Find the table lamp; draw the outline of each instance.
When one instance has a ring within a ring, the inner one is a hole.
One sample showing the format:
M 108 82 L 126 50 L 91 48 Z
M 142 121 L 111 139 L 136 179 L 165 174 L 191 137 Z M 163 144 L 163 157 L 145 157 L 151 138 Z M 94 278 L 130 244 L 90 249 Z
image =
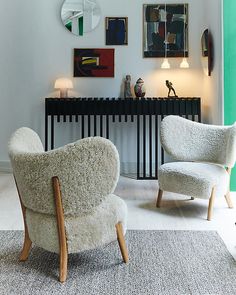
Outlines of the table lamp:
M 60 98 L 67 98 L 68 96 L 68 89 L 73 89 L 73 84 L 71 80 L 67 78 L 60 78 L 55 81 L 55 83 L 54 88 L 56 89 L 60 89 Z

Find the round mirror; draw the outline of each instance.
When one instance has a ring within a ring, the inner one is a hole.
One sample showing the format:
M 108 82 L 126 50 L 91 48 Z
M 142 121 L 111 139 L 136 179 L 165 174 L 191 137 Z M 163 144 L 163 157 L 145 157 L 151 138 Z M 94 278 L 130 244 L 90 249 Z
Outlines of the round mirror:
M 202 63 L 204 71 L 208 76 L 211 76 L 212 69 L 213 67 L 213 44 L 211 34 L 210 34 L 208 29 L 207 29 L 203 32 L 201 40 L 202 56 Z
M 99 5 L 96 0 L 65 0 L 61 10 L 61 18 L 65 28 L 75 35 L 79 36 L 83 36 L 84 34 L 93 30 L 97 27 L 100 21 L 101 17 L 101 10 Z

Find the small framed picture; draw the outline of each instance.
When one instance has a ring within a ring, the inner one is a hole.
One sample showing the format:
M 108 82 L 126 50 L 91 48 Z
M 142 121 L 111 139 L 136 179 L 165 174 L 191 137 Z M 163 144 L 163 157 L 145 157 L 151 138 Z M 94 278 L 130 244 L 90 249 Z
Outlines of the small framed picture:
M 128 45 L 128 17 L 107 17 L 105 18 L 106 38 L 106 45 Z
M 78 49 L 74 49 L 74 77 L 114 77 L 114 49 L 88 48 L 82 48 Z

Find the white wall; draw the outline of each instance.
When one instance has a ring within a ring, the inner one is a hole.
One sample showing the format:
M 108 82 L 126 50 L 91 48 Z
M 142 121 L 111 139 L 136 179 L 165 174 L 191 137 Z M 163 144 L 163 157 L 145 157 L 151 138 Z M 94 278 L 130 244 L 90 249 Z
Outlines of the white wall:
M 168 79 L 172 81 L 179 96 L 203 96 L 203 111 L 205 120 L 217 124 L 221 119 L 219 109 L 221 94 L 221 87 L 219 81 L 221 67 L 219 61 L 221 44 L 219 14 L 220 10 L 218 7 L 221 0 L 191 0 L 187 1 L 177 0 L 178 3 L 189 3 L 190 14 L 189 19 L 190 70 L 179 69 L 180 59 L 170 59 L 172 70 L 160 70 L 162 59 L 153 58 L 145 60 L 142 56 L 142 4 L 147 2 L 146 0 L 129 1 L 125 0 L 100 0 L 102 19 L 98 28 L 82 37 L 73 36 L 63 26 L 60 19 L 60 11 L 64 0 L 26 0 L 22 1 L 12 0 L 2 0 L 0 14 L 0 99 L 1 103 L 0 112 L 0 166 L 8 161 L 7 150 L 7 142 L 11 133 L 18 127 L 27 126 L 34 129 L 44 141 L 44 98 L 51 95 L 57 95 L 53 88 L 53 83 L 57 77 L 73 77 L 73 48 L 88 47 L 105 47 L 104 16 L 129 16 L 129 46 L 116 46 L 115 78 L 74 78 L 75 91 L 73 95 L 83 96 L 110 97 L 121 95 L 122 81 L 126 74 L 131 74 L 133 83 L 140 77 L 144 79 L 147 90 L 147 96 L 166 96 L 165 80 Z M 215 40 L 217 58 L 212 78 L 205 78 L 202 70 L 200 58 L 200 40 L 202 32 L 206 25 L 210 27 L 214 35 L 218 36 Z M 113 132 L 118 147 L 121 151 L 123 161 L 135 162 L 135 154 L 130 152 L 130 143 L 136 139 L 131 126 L 128 130 L 130 134 L 120 139 L 122 132 L 126 129 L 125 125 Z M 77 139 L 78 128 L 71 129 L 70 125 L 60 125 L 57 129 L 56 146 Z M 173 3 L 172 0 L 165 1 L 161 0 L 159 3 Z M 213 8 L 217 13 L 208 13 Z M 158 1 L 147 1 L 152 4 Z

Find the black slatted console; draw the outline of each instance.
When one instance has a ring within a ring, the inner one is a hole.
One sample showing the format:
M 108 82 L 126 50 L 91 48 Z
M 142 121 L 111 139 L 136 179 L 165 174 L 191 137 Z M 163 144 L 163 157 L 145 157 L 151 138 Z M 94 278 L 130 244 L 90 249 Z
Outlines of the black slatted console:
M 184 117 L 194 121 L 201 122 L 201 102 L 200 98 L 190 98 L 142 98 L 138 99 L 106 98 L 45 98 L 45 150 L 48 151 L 49 133 L 50 128 L 50 139 L 51 149 L 54 149 L 54 126 L 55 122 L 78 122 L 81 127 L 81 137 L 98 136 L 109 138 L 110 126 L 113 122 L 132 122 L 136 124 L 137 132 L 137 179 L 158 179 L 158 173 L 159 154 L 161 158 L 161 163 L 164 163 L 164 152 L 159 143 L 159 128 L 161 120 L 168 115 L 176 115 Z

